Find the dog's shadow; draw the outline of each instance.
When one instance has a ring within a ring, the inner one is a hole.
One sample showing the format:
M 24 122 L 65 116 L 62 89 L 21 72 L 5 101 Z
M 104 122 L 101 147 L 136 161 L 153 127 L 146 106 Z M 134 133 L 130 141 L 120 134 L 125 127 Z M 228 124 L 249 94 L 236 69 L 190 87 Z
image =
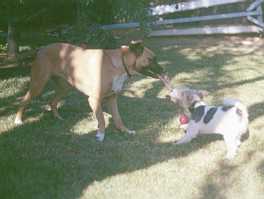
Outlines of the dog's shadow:
M 91 123 L 90 113 L 87 113 L 89 109 L 86 98 L 77 94 L 71 95 L 66 98 L 65 105 L 60 109 L 60 113 L 64 119 L 64 121 L 55 120 L 51 113 L 47 113 L 41 114 L 35 110 L 36 106 L 34 106 L 26 113 L 26 117 L 33 117 L 39 119 L 26 122 L 25 125 L 8 130 L 0 135 L 0 170 L 6 175 L 2 175 L 0 179 L 0 184 L 4 186 L 0 190 L 2 198 L 31 198 L 37 196 L 41 196 L 41 198 L 63 198 L 67 199 L 80 198 L 83 192 L 93 183 L 97 181 L 101 181 L 119 174 L 129 173 L 135 171 L 147 168 L 169 160 L 187 156 L 219 138 L 214 136 L 204 136 L 196 138 L 192 142 L 185 145 L 178 146 L 171 142 L 159 142 L 160 130 L 157 125 L 166 125 L 177 113 L 177 107 L 167 100 L 156 98 L 163 85 L 159 82 L 154 82 L 151 89 L 147 90 L 142 98 L 136 97 L 121 96 L 118 101 L 119 109 L 121 115 L 127 127 L 136 130 L 137 134 L 133 136 L 117 132 L 110 120 L 105 141 L 101 143 L 96 142 L 95 137 L 95 131 L 90 132 L 90 128 L 87 127 L 86 123 Z M 170 67 L 171 74 L 175 74 L 183 70 L 190 72 L 197 69 L 196 65 L 188 59 L 184 59 L 184 64 L 189 65 L 194 67 Z M 172 62 L 182 64 L 183 60 L 180 54 L 177 56 L 173 55 Z M 175 134 L 184 133 L 179 131 L 175 127 Z M 163 53 L 163 55 L 168 55 L 168 52 Z M 166 61 L 169 58 L 163 57 Z
M 199 138 L 184 146 L 179 146 L 172 143 L 165 143 L 157 142 L 159 135 L 159 128 L 148 129 L 152 123 L 166 124 L 175 114 L 174 105 L 164 99 L 152 98 L 150 104 L 147 100 L 123 96 L 119 98 L 119 109 L 124 121 L 130 128 L 134 128 L 138 133 L 134 136 L 118 132 L 110 120 L 105 141 L 99 144 L 95 139 L 95 131 L 85 130 L 86 125 L 80 124 L 78 128 L 84 128 L 75 133 L 73 127 L 81 121 L 84 123 L 93 121 L 90 117 L 91 113 L 86 113 L 89 108 L 86 98 L 74 93 L 75 96 L 70 96 L 69 103 L 67 99 L 65 104 L 60 110 L 61 115 L 64 117 L 64 121 L 55 120 L 51 113 L 37 113 L 32 110 L 26 113 L 28 118 L 33 116 L 39 120 L 29 121 L 21 126 L 11 129 L 0 135 L 0 170 L 6 172 L 4 176 L 0 178 L 1 184 L 7 187 L 2 187 L 0 195 L 5 196 L 15 196 L 12 198 L 30 198 L 35 195 L 36 190 L 45 198 L 53 198 L 57 196 L 67 199 L 78 198 L 87 187 L 96 181 L 101 181 L 109 177 L 119 174 L 131 172 L 149 167 L 162 162 L 181 157 L 186 156 L 192 152 L 198 150 L 216 139 L 214 136 Z M 77 106 L 72 100 L 72 97 L 79 99 Z M 164 112 L 160 118 L 161 107 Z M 75 107 L 82 107 L 77 112 Z M 11 188 L 17 190 L 12 192 Z

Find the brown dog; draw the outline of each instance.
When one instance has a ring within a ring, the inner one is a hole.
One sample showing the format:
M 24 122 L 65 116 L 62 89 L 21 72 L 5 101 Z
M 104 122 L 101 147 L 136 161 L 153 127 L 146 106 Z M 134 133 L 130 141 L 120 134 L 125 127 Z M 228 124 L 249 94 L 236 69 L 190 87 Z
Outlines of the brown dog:
M 22 116 L 26 106 L 31 101 L 32 97 L 38 96 L 42 91 L 45 85 L 50 78 L 54 79 L 56 84 L 55 96 L 50 103 L 51 108 L 55 117 L 61 118 L 57 109 L 57 105 L 60 100 L 67 92 L 67 84 L 71 85 L 89 97 L 88 100 L 98 122 L 98 129 L 96 137 L 100 141 L 104 140 L 105 122 L 102 107 L 102 101 L 105 100 L 112 115 L 115 126 L 120 130 L 132 134 L 136 132 L 126 128 L 122 121 L 118 111 L 117 100 L 117 95 L 122 89 L 122 85 L 126 79 L 137 72 L 156 78 L 162 77 L 164 72 L 161 66 L 157 63 L 156 58 L 153 52 L 147 48 L 143 46 L 142 42 L 136 42 L 132 41 L 129 46 L 123 46 L 119 49 L 86 49 L 66 43 L 57 43 L 49 45 L 40 49 L 33 64 L 31 71 L 31 80 L 30 89 L 23 98 L 21 105 L 16 115 L 15 124 L 22 124 Z

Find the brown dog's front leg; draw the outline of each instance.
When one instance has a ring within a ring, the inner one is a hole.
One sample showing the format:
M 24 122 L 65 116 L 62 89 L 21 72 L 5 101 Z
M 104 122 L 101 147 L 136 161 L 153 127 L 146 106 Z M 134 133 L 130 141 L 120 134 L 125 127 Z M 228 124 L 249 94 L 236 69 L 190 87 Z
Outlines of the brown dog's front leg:
M 111 114 L 115 125 L 117 129 L 118 129 L 123 132 L 126 132 L 130 134 L 134 134 L 137 133 L 133 130 L 128 129 L 124 124 L 119 113 L 118 109 L 117 100 L 117 96 L 116 95 L 109 97 L 109 98 L 107 102 L 107 105 Z
M 99 98 L 94 98 L 90 97 L 88 100 L 91 108 L 98 122 L 98 128 L 96 136 L 96 138 L 98 141 L 102 141 L 104 140 L 105 132 L 105 122 L 102 108 L 101 104 L 101 100 L 97 99 Z

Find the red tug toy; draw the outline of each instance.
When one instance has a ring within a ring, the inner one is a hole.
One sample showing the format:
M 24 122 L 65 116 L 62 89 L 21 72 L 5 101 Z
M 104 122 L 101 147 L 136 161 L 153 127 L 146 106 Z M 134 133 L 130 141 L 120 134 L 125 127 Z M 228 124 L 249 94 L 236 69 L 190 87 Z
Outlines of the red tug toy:
M 183 125 L 188 124 L 189 123 L 189 119 L 188 116 L 184 115 L 186 114 L 181 114 L 183 115 L 180 115 L 179 120 L 180 124 Z

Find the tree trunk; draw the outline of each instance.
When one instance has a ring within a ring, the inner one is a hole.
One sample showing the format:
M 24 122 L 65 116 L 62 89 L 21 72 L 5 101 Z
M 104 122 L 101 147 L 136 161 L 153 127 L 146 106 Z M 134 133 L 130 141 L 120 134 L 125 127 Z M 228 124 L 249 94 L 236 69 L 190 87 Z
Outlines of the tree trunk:
M 77 6 L 76 6 L 77 8 L 77 10 L 76 14 L 77 12 L 76 19 L 77 19 L 76 23 L 77 27 L 77 31 L 82 32 L 83 30 L 83 21 L 84 23 L 83 10 L 84 10 L 83 7 L 83 1 L 81 0 L 77 0 L 79 1 L 76 1 Z
M 8 49 L 7 56 L 9 60 L 15 60 L 17 57 L 18 47 L 16 39 L 15 25 L 14 24 L 11 20 L 9 20 L 8 25 L 8 34 L 7 39 Z

